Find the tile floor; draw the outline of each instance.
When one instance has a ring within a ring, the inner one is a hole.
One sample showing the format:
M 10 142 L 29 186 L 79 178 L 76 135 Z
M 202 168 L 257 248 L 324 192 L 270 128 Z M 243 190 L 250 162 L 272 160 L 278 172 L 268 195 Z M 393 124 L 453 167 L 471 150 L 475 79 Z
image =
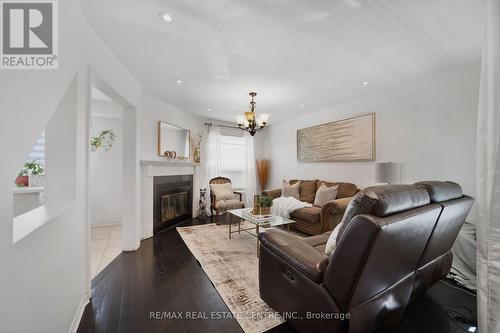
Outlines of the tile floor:
M 91 244 L 90 248 L 91 252 L 91 273 L 93 278 L 100 272 L 114 259 L 122 252 L 122 225 L 109 225 L 107 226 L 96 226 L 91 227 Z

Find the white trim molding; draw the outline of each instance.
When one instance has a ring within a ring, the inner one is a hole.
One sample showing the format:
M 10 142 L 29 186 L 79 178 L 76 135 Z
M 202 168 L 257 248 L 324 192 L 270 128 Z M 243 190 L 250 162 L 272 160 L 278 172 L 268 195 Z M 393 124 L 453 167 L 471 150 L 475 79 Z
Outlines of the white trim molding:
M 89 302 L 89 298 L 86 294 L 82 299 L 79 304 L 73 320 L 69 330 L 69 333 L 76 333 L 78 329 L 81 320 L 86 306 Z

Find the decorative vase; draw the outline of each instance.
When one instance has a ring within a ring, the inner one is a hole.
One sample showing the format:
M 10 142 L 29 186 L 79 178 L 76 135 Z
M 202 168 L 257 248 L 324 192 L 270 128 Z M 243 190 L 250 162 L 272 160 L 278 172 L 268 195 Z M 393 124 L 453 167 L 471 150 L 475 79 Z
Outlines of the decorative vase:
M 254 195 L 254 199 L 253 208 L 251 211 L 251 214 L 257 215 L 261 214 L 260 213 L 261 208 L 259 203 L 260 201 L 260 195 Z
M 195 148 L 194 150 L 193 159 L 194 157 L 194 162 L 196 163 L 200 163 L 201 157 L 201 155 L 200 148 Z
M 16 181 L 15 179 L 15 184 L 19 187 L 29 186 L 29 177 L 27 176 L 17 176 Z
M 29 178 L 29 186 L 32 187 L 43 187 L 45 183 L 45 179 L 43 175 L 30 175 Z

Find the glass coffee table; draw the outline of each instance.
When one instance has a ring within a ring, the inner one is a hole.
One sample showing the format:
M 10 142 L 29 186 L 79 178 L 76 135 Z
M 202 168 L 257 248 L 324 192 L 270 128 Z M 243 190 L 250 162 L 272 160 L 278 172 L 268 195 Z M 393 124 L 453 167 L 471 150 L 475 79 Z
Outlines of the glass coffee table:
M 249 208 L 245 208 L 241 209 L 237 209 L 229 210 L 227 212 L 234 216 L 238 217 L 238 229 L 233 231 L 232 226 L 231 219 L 229 222 L 229 238 L 230 240 L 233 233 L 241 233 L 241 231 L 245 232 L 257 238 L 256 245 L 257 243 L 257 256 L 259 256 L 259 241 L 258 236 L 261 228 L 278 227 L 286 227 L 289 232 L 290 224 L 295 223 L 295 221 L 279 216 L 274 216 L 267 220 L 258 220 L 253 217 L 248 213 L 253 209 Z M 254 225 L 249 228 L 241 229 L 241 221 L 246 221 Z M 255 229 L 255 233 L 249 232 Z

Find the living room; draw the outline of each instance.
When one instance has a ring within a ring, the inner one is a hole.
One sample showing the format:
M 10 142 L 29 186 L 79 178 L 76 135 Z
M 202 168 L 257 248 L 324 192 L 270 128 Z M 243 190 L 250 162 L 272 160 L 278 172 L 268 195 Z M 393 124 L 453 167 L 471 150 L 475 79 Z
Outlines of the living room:
M 500 0 L 379 1 L 341 0 L 331 2 L 153 1 L 42 0 L 36 3 L 17 0 L 1 0 L 2 56 L 0 72 L 0 108 L 5 116 L 0 133 L 6 143 L 0 173 L 1 260 L 4 264 L 0 280 L 5 301 L 0 307 L 0 332 L 497 332 L 500 286 L 498 239 L 498 161 L 500 106 L 498 99 L 500 60 Z

